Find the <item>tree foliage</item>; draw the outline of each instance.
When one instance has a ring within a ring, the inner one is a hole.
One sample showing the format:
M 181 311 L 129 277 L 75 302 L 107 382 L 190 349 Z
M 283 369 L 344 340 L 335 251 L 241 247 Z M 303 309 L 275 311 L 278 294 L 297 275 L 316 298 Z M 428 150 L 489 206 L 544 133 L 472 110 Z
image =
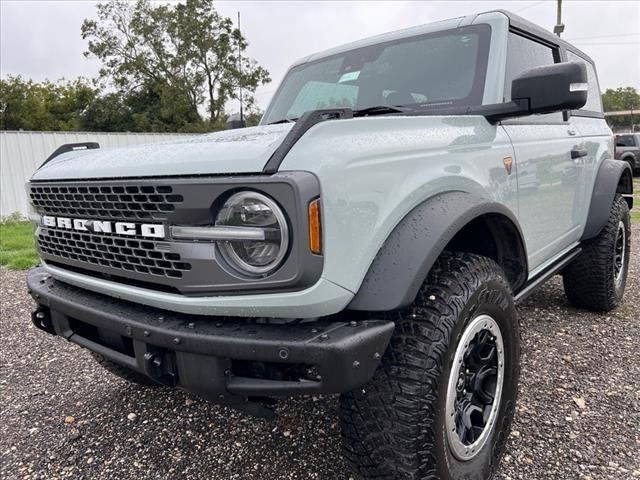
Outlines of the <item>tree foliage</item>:
M 640 123 L 640 95 L 634 87 L 621 87 L 616 89 L 607 89 L 602 96 L 603 106 L 605 112 L 622 111 L 633 110 L 638 111 L 638 115 L 624 116 L 612 116 L 608 117 L 609 124 L 614 127 L 631 127 L 631 125 Z
M 82 115 L 96 99 L 97 93 L 86 79 L 80 78 L 73 81 L 67 81 L 35 83 L 31 80 L 25 80 L 18 76 L 10 76 L 0 81 L 0 130 L 20 130 L 71 131 L 80 129 Z
M 243 53 L 238 58 L 238 49 L 244 53 L 248 44 L 229 18 L 218 15 L 211 0 L 188 0 L 184 3 L 172 4 L 153 4 L 146 0 L 139 0 L 135 3 L 122 0 L 111 0 L 97 5 L 97 19 L 86 19 L 82 27 L 82 37 L 88 41 L 88 56 L 94 56 L 101 61 L 100 79 L 106 84 L 135 97 L 150 99 L 149 121 L 154 125 L 158 119 L 160 128 L 168 122 L 177 121 L 176 130 L 202 129 L 200 112 L 206 112 L 207 129 L 222 128 L 226 117 L 224 108 L 228 100 L 237 98 L 238 87 L 244 89 L 243 102 L 246 109 L 254 105 L 254 94 L 257 87 L 270 81 L 268 72 Z

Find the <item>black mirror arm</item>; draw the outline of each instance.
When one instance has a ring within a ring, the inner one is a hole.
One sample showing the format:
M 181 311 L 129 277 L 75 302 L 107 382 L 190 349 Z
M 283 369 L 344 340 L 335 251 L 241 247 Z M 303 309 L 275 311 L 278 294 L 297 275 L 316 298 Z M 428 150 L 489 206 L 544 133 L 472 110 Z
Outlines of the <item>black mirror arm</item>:
M 496 104 L 479 106 L 477 114 L 484 116 L 490 123 L 494 124 L 506 118 L 512 118 L 529 115 L 530 114 L 529 99 L 516 99 L 509 102 Z

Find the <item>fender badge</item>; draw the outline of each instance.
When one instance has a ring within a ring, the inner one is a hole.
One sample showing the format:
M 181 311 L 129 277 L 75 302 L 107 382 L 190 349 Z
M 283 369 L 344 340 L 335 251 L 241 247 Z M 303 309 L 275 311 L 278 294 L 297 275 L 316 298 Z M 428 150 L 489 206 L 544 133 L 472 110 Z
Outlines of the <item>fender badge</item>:
M 511 156 L 505 156 L 503 159 L 503 163 L 508 174 L 509 176 L 511 173 L 513 164 L 513 160 Z

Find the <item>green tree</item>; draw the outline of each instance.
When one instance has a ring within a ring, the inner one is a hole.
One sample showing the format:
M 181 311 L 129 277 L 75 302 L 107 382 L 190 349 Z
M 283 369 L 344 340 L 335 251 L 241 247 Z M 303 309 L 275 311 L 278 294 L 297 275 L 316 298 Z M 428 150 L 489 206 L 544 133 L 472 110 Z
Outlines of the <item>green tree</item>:
M 79 78 L 73 81 L 65 81 L 36 83 L 31 80 L 25 80 L 18 76 L 10 76 L 4 80 L 0 80 L 0 130 L 20 130 L 69 131 L 78 130 L 81 122 L 81 117 L 97 96 L 96 90 L 84 78 Z
M 638 115 L 626 116 L 611 116 L 607 117 L 609 124 L 615 127 L 625 127 L 640 123 L 640 95 L 634 87 L 622 87 L 615 89 L 607 89 L 602 96 L 603 107 L 605 112 L 624 111 L 631 110 L 638 111 Z
M 208 124 L 204 123 L 201 118 L 183 103 L 174 103 L 174 97 L 162 94 L 162 89 L 149 89 L 145 88 L 125 94 L 117 92 L 109 93 L 97 98 L 84 113 L 81 119 L 81 129 L 88 131 L 120 131 L 143 132 L 203 132 L 208 131 Z
M 87 56 L 93 55 L 103 63 L 100 79 L 128 92 L 142 92 L 159 97 L 160 101 L 152 103 L 164 117 L 179 120 L 176 129 L 194 129 L 203 128 L 199 124 L 200 112 L 207 112 L 208 129 L 222 128 L 226 117 L 224 108 L 228 100 L 235 99 L 240 85 L 244 91 L 243 104 L 252 105 L 256 87 L 270 81 L 268 72 L 245 54 L 247 42 L 229 19 L 219 15 L 213 6 L 212 0 L 190 0 L 177 4 L 153 4 L 148 0 L 139 0 L 134 3 L 121 0 L 112 0 L 97 4 L 97 19 L 85 19 L 82 28 L 82 37 L 88 41 Z M 241 53 L 241 62 L 238 56 L 238 48 Z

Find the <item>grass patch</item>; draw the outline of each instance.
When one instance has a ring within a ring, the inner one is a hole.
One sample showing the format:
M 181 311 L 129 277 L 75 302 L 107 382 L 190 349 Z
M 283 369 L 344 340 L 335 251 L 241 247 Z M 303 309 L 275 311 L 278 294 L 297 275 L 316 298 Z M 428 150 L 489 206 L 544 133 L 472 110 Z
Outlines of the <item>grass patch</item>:
M 35 265 L 39 262 L 33 239 L 33 228 L 30 222 L 25 222 L 7 221 L 0 224 L 0 264 L 12 270 L 23 270 Z

